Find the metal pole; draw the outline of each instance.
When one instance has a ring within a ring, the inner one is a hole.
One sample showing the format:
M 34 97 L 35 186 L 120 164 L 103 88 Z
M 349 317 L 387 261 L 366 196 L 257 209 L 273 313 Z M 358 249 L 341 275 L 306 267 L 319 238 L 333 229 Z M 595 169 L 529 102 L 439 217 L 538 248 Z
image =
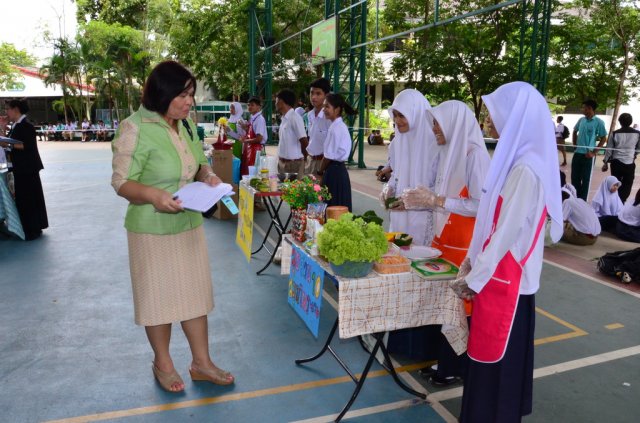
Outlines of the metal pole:
M 256 49 L 256 36 L 255 23 L 257 18 L 256 13 L 256 7 L 255 0 L 252 0 L 249 7 L 249 84 L 250 82 L 249 90 L 251 97 L 256 95 Z

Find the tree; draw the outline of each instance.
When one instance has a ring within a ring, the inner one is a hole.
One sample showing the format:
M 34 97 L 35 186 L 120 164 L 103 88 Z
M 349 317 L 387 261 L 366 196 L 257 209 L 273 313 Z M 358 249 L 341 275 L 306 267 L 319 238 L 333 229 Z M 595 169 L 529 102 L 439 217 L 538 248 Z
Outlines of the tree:
M 518 79 L 517 55 L 520 38 L 519 33 L 521 10 L 515 7 L 509 7 L 422 31 L 404 40 L 397 58 L 393 60 L 392 69 L 397 79 L 407 79 L 408 84 L 424 92 L 431 101 L 438 102 L 454 98 L 470 103 L 474 110 L 476 117 L 480 116 L 482 104 L 481 96 L 492 91 L 505 82 Z M 432 17 L 431 2 L 420 3 L 407 0 L 388 0 L 384 15 L 385 21 L 395 32 L 406 30 L 429 23 Z M 496 4 L 489 0 L 474 1 L 461 0 L 440 5 L 440 20 L 460 15 L 469 11 Z
M 0 45 L 0 88 L 5 89 L 10 87 L 17 82 L 20 75 L 20 73 L 14 66 L 26 67 L 35 66 L 35 59 L 24 50 L 17 50 L 13 44 L 2 42 Z

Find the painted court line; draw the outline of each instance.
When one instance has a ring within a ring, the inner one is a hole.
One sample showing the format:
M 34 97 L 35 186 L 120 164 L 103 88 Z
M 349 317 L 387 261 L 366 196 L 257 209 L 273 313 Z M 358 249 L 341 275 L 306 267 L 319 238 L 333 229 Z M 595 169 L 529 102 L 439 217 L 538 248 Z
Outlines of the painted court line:
M 542 260 L 547 264 L 551 265 L 569 272 L 580 276 L 602 285 L 618 291 L 635 297 L 640 299 L 640 293 L 636 293 L 618 286 L 612 284 L 607 282 L 602 281 L 590 275 L 588 275 L 570 268 L 559 264 L 554 262 L 547 259 Z
M 405 400 L 369 407 L 353 410 L 346 413 L 343 419 L 353 418 L 366 416 L 409 407 L 427 403 L 423 400 L 417 399 Z M 334 422 L 338 415 L 338 413 L 329 415 L 290 422 L 293 423 L 327 423 Z
M 556 364 L 534 370 L 534 379 L 566 372 L 612 361 L 640 354 L 640 345 L 608 352 L 592 356 Z M 431 394 L 427 398 L 428 401 L 436 401 L 441 402 L 462 396 L 462 387 L 451 389 Z
M 134 416 L 151 414 L 166 411 L 197 407 L 242 400 L 280 394 L 293 392 L 346 383 L 353 383 L 352 379 L 348 376 L 319 380 L 277 387 L 245 392 L 229 394 L 219 396 L 172 403 L 99 413 L 94 414 L 48 421 L 45 423 L 76 423 L 100 421 Z M 403 366 L 395 370 L 399 373 L 418 370 L 419 368 L 424 367 L 426 363 L 419 363 L 413 365 Z M 387 370 L 382 369 L 380 370 L 372 371 L 368 374 L 368 378 L 388 376 Z M 361 373 L 355 376 L 360 377 Z

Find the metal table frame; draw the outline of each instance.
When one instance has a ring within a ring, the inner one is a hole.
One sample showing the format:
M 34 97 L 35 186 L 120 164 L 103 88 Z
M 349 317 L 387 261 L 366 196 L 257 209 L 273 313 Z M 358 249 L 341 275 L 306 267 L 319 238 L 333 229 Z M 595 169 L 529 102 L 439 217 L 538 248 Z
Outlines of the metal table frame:
M 349 400 L 337 417 L 335 422 L 340 422 L 355 401 L 367 377 L 379 348 L 384 356 L 384 362 L 389 364 L 382 367 L 390 374 L 397 385 L 407 392 L 422 399 L 426 399 L 426 394 L 414 390 L 403 383 L 400 379 L 392 364 L 391 358 L 383 341 L 384 336 L 386 332 L 373 333 L 372 335 L 376 341 L 370 352 L 365 366 L 359 378 L 351 371 L 347 365 L 337 353 L 330 345 L 339 325 L 339 316 L 338 316 L 323 346 L 318 353 L 311 357 L 302 359 L 295 360 L 296 365 L 301 365 L 315 360 L 321 357 L 327 350 L 354 382 L 356 386 Z M 339 282 L 334 276 L 325 271 L 325 275 L 332 279 L 335 286 L 339 289 Z
M 290 212 L 284 224 L 280 218 L 279 212 L 284 201 L 280 198 L 283 193 L 279 191 L 273 192 L 260 192 L 256 191 L 253 197 L 262 199 L 262 201 L 270 217 L 271 221 L 259 248 L 250 254 L 255 255 L 263 249 L 265 249 L 270 256 L 268 262 L 255 274 L 259 275 L 271 265 L 278 250 L 282 242 L 283 236 L 285 234 L 291 219 L 291 214 Z M 274 250 L 270 251 L 267 245 L 269 236 L 273 228 L 276 231 L 278 235 L 276 244 Z M 278 198 L 277 205 L 274 201 L 274 198 Z

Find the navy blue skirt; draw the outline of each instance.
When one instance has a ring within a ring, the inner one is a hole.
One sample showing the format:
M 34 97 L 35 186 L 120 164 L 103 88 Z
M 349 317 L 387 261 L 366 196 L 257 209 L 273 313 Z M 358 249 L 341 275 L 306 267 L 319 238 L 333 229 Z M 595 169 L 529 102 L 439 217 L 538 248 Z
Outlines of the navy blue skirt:
M 535 295 L 520 295 L 515 317 L 505 354 L 502 360 L 496 363 L 480 363 L 470 358 L 464 384 L 461 415 L 459 421 L 463 423 L 507 423 L 520 422 L 522 417 L 532 413 L 533 369 L 535 317 Z M 473 327 L 473 316 L 470 323 Z
M 331 161 L 324 173 L 323 180 L 323 184 L 327 186 L 332 198 L 326 202 L 328 206 L 347 206 L 350 212 L 352 211 L 352 201 L 350 180 L 348 172 L 344 163 L 336 161 Z

